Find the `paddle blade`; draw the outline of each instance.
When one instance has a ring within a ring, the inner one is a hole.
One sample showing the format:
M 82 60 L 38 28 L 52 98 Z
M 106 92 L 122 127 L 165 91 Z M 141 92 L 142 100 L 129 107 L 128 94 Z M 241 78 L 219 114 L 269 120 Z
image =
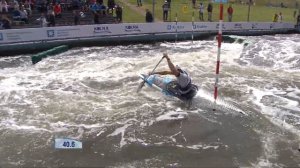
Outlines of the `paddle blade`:
M 137 93 L 139 93 L 143 87 L 145 83 L 145 81 L 142 81 L 139 85 L 137 91 Z

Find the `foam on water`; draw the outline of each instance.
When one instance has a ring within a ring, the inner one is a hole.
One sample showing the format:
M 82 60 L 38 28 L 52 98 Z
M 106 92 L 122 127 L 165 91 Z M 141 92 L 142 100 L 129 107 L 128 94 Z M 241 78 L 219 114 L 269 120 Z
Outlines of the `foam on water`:
M 188 115 L 188 113 L 184 112 L 169 112 L 167 113 L 162 115 L 156 118 L 156 121 L 173 120 L 179 120 L 186 119 Z
M 111 136 L 115 136 L 121 134 L 120 148 L 122 148 L 126 143 L 124 139 L 124 135 L 126 130 L 126 128 L 130 126 L 130 124 L 127 124 L 121 127 L 116 129 L 113 133 L 108 135 L 108 137 Z
M 281 97 L 273 93 L 277 91 L 276 89 L 272 90 L 268 90 L 264 91 L 253 88 L 249 88 L 253 94 L 253 102 L 261 108 L 261 113 L 268 117 L 275 124 L 280 127 L 282 127 L 290 131 L 295 133 L 299 138 L 300 140 L 300 132 L 298 128 L 297 128 L 293 126 L 297 126 L 297 123 L 300 122 L 300 118 L 299 113 L 300 115 L 299 103 L 296 101 Z M 266 104 L 264 101 L 265 96 L 266 98 L 271 97 L 273 97 L 274 105 L 271 101 L 271 104 Z M 289 123 L 287 123 L 286 118 L 288 117 L 290 116 L 295 120 L 289 120 Z M 294 114 L 288 111 L 283 109 L 283 108 L 288 109 L 290 109 L 296 112 Z M 278 100 L 274 101 L 274 98 Z
M 267 38 L 252 38 L 250 37 L 253 42 L 244 52 L 245 54 L 242 55 L 243 60 L 240 61 L 245 62 L 249 65 L 254 65 L 264 67 L 271 67 L 272 69 L 290 71 L 288 72 L 298 71 L 300 63 L 300 54 L 298 50 L 300 48 L 300 44 L 297 40 L 299 37 L 299 35 L 291 35 L 288 39 L 280 40 L 284 38 L 284 35 L 279 35 L 275 36 L 264 36 Z M 280 41 L 280 43 L 277 42 Z
M 127 80 L 128 76 L 132 79 L 137 79 L 136 75 L 151 70 L 153 66 L 151 63 L 156 62 L 162 56 L 158 51 L 154 56 L 152 51 L 148 52 L 143 49 L 143 59 L 133 57 L 129 57 L 117 55 L 119 57 L 106 57 L 105 60 L 102 53 L 89 51 L 94 50 L 104 50 L 104 54 L 110 54 L 107 56 L 113 56 L 112 53 L 117 53 L 123 51 L 124 47 L 107 48 L 101 47 L 74 49 L 64 54 L 46 59 L 33 67 L 6 68 L 1 70 L 1 74 L 5 74 L 5 78 L 0 82 L 0 88 L 3 92 L 2 96 L 6 92 L 5 101 L 0 102 L 6 104 L 11 91 L 23 92 L 23 96 L 15 95 L 14 100 L 25 98 L 27 93 L 33 91 L 49 89 L 64 95 L 73 94 L 82 90 L 87 90 L 96 94 L 100 94 L 100 87 L 96 88 L 87 85 L 92 83 L 83 83 L 88 80 L 95 82 L 95 85 L 100 85 L 102 89 L 106 87 L 118 90 L 120 81 Z M 188 42 L 180 42 L 176 44 L 162 43 L 161 46 L 166 47 L 167 51 L 172 49 L 191 50 L 187 53 L 176 53 L 170 50 L 170 58 L 183 67 L 189 67 L 188 72 L 189 70 L 192 76 L 199 76 L 207 73 L 206 66 L 210 67 L 211 72 L 214 72 L 216 49 L 214 42 L 206 41 L 194 41 L 194 43 Z M 235 60 L 239 58 L 244 46 L 240 44 L 229 44 L 225 43 L 222 47 L 223 52 L 226 55 L 221 57 L 221 66 L 236 64 Z M 214 102 L 212 95 L 200 89 L 197 96 L 206 99 L 211 102 Z M 235 111 L 241 112 L 243 111 L 233 105 L 229 105 L 221 99 L 218 99 L 217 103 L 226 108 L 231 108 Z M 107 100 L 107 104 L 101 101 L 102 106 L 107 110 L 112 108 L 113 102 Z M 79 51 L 90 53 L 83 57 L 74 56 Z M 35 103 L 29 99 L 25 99 L 25 104 L 34 105 Z M 168 65 L 164 64 L 157 70 L 166 69 Z M 132 83 L 128 90 L 134 90 L 135 83 Z M 151 50 L 151 47 L 146 45 L 145 49 Z M 193 49 L 204 48 L 200 52 Z M 131 48 L 140 48 L 140 46 L 134 46 Z M 96 102 L 93 106 L 100 106 Z M 64 57 L 70 59 L 60 59 Z M 133 51 L 128 48 L 127 51 Z M 205 62 L 209 64 L 204 66 Z M 103 95 L 105 99 L 107 95 Z M 200 81 L 201 85 L 204 82 Z M 293 104 L 294 107 L 298 104 Z M 288 107 L 291 105 L 285 105 Z

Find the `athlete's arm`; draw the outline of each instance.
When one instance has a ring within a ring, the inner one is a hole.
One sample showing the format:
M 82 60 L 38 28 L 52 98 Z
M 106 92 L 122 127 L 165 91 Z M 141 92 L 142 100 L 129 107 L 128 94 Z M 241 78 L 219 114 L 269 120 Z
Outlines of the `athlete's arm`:
M 170 71 L 161 71 L 159 72 L 153 72 L 152 74 L 166 75 L 172 75 L 174 74 Z
M 180 72 L 176 69 L 174 65 L 171 61 L 167 54 L 165 53 L 164 52 L 163 57 L 167 59 L 168 65 L 173 75 L 175 75 L 177 78 L 180 74 Z

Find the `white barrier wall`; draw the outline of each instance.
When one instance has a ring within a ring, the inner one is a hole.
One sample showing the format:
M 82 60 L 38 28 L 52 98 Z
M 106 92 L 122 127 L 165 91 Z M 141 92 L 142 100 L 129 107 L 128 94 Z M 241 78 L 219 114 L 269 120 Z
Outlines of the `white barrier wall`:
M 133 35 L 146 34 L 161 34 L 166 33 L 185 32 L 192 32 L 190 31 L 207 33 L 212 32 L 217 32 L 218 30 L 219 23 L 215 22 L 196 22 L 193 24 L 190 22 L 177 22 L 179 23 L 172 22 L 164 23 L 137 23 L 115 24 L 88 25 L 74 26 L 50 27 L 36 28 L 18 29 L 0 30 L 0 44 L 4 44 L 26 42 L 33 42 L 48 41 L 65 39 L 88 38 L 111 36 Z M 223 31 L 239 31 L 264 30 L 294 29 L 294 25 L 291 23 L 277 23 L 269 22 L 271 23 L 261 22 L 223 22 Z

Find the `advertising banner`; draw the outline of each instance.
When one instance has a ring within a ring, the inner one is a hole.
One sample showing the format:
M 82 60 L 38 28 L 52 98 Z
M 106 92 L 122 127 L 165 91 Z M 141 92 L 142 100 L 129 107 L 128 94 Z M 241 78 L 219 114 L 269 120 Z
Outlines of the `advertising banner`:
M 81 38 L 98 38 L 110 36 L 110 37 L 117 36 L 138 35 L 151 34 L 155 34 L 157 35 L 167 33 L 197 32 L 209 33 L 218 31 L 219 26 L 218 22 L 173 22 L 166 22 L 162 23 L 135 23 L 113 24 L 107 24 L 72 26 L 50 27 L 36 28 L 18 29 L 0 30 L 0 44 L 7 44 L 25 42 L 38 42 L 42 41 L 44 42 L 56 40 L 71 39 L 75 40 Z M 223 22 L 222 24 L 224 32 L 237 31 L 260 30 L 267 30 L 292 29 L 294 28 L 294 25 L 290 23 L 256 22 Z

